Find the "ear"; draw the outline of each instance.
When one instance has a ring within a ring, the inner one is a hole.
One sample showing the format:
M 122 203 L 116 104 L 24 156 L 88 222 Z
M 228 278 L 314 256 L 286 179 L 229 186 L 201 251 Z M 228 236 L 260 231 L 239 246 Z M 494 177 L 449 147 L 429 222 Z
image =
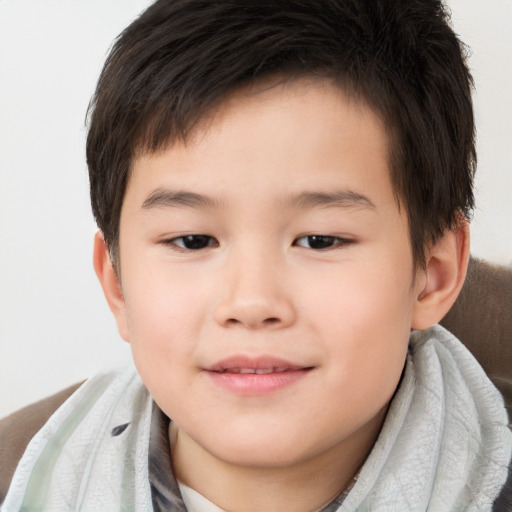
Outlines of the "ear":
M 112 263 L 109 250 L 101 232 L 97 232 L 94 239 L 94 245 L 93 262 L 95 271 L 101 285 L 108 304 L 115 318 L 119 333 L 124 340 L 129 342 L 129 332 L 128 328 L 125 302 L 120 281 L 117 273 Z
M 454 303 L 463 285 L 469 260 L 469 244 L 470 240 L 468 223 L 465 219 L 460 221 L 458 227 L 445 233 L 442 237 L 430 250 L 427 256 L 426 268 L 418 272 L 415 293 L 416 297 L 412 317 L 412 328 L 419 330 L 425 329 L 439 322 L 446 314 Z

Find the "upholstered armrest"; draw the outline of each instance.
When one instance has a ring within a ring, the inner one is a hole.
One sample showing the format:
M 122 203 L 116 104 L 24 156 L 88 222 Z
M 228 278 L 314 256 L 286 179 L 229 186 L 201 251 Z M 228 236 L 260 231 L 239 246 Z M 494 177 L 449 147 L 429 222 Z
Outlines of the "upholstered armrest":
M 471 259 L 465 284 L 459 297 L 450 311 L 440 323 L 458 337 L 468 348 L 479 361 L 482 366 L 489 375 L 512 380 L 512 270 L 506 267 L 492 265 L 481 260 Z
M 58 393 L 26 407 L 0 420 L 0 504 L 3 502 L 15 470 L 19 460 L 23 454 L 27 445 L 31 439 L 45 423 L 53 413 L 82 383 L 78 383 Z
M 461 293 L 453 307 L 440 323 L 458 337 L 468 348 L 480 363 L 486 372 L 503 394 L 510 412 L 512 406 L 512 269 L 502 266 L 492 265 L 484 261 L 471 258 L 467 278 Z

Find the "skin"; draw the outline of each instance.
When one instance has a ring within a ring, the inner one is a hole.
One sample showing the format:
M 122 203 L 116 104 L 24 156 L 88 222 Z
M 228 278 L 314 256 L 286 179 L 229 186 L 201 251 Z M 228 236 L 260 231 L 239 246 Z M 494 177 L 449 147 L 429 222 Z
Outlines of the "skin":
M 451 306 L 461 286 L 467 263 L 469 235 L 464 223 L 429 250 L 426 269 L 414 269 L 404 206 L 399 208 L 390 182 L 386 130 L 378 116 L 367 106 L 350 99 L 331 83 L 302 79 L 256 90 L 242 90 L 230 97 L 182 143 L 176 143 L 156 154 L 140 154 L 135 160 L 122 207 L 120 227 L 120 272 L 115 273 L 100 233 L 96 238 L 95 267 L 123 338 L 130 343 L 138 372 L 159 406 L 172 420 L 172 461 L 177 477 L 227 511 L 312 511 L 329 502 L 349 484 L 375 442 L 404 365 L 411 328 L 425 328 L 437 322 Z M 221 387 L 206 368 L 234 355 L 278 357 L 305 369 L 293 383 L 265 393 L 241 393 Z M 200 249 L 188 249 L 182 236 L 206 235 L 187 239 Z

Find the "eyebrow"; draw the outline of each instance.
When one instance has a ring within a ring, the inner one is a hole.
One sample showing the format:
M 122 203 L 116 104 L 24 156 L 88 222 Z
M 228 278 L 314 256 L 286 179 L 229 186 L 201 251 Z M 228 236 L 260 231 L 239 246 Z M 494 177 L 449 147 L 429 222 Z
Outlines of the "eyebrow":
M 286 197 L 283 202 L 284 208 L 297 209 L 304 209 L 338 207 L 347 208 L 363 208 L 376 210 L 375 204 L 366 196 L 357 192 L 347 189 L 337 190 L 339 191 L 327 192 L 303 192 L 296 195 L 291 195 Z M 149 194 L 142 205 L 142 209 L 177 207 L 200 208 L 215 208 L 220 206 L 221 202 L 209 196 L 192 192 L 159 188 Z
M 343 189 L 330 192 L 303 192 L 297 195 L 292 195 L 285 198 L 284 205 L 289 208 L 301 209 L 339 207 L 346 208 L 363 208 L 376 210 L 376 206 L 368 197 L 364 195 L 349 189 Z
M 149 195 L 142 204 L 142 208 L 147 209 L 162 207 L 179 207 L 202 208 L 213 208 L 219 206 L 220 202 L 208 196 L 192 192 L 158 188 Z

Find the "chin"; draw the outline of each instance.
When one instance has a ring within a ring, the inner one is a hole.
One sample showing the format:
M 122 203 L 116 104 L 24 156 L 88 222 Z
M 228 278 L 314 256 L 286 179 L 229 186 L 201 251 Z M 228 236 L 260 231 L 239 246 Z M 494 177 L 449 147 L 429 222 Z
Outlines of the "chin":
M 243 467 L 257 469 L 265 469 L 280 468 L 292 466 L 308 458 L 289 450 L 275 449 L 267 443 L 263 446 L 255 446 L 253 445 L 241 447 L 231 447 L 225 451 L 213 454 L 218 458 L 228 464 Z

